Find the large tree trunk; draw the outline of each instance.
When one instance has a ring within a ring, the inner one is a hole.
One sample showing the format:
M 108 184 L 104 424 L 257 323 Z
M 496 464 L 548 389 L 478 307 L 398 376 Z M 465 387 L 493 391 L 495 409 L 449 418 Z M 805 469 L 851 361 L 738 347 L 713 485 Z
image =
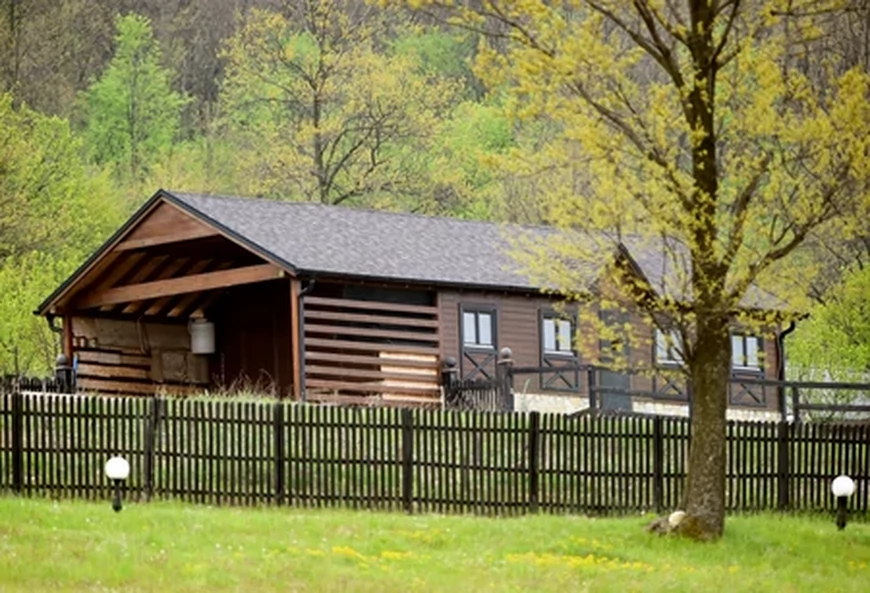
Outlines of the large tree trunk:
M 720 538 L 724 531 L 725 515 L 725 475 L 727 390 L 730 373 L 731 354 L 729 329 L 727 320 L 715 314 L 712 319 L 698 319 L 696 353 L 690 367 L 692 385 L 691 416 L 691 440 L 687 480 L 683 507 L 687 515 L 679 527 L 679 532 L 694 539 L 707 540 Z

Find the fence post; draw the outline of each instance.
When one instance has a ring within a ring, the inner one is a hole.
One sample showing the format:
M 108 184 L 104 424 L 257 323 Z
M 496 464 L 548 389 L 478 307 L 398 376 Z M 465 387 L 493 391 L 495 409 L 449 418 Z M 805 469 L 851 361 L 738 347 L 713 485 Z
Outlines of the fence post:
M 75 393 L 75 373 L 71 362 L 65 354 L 59 354 L 56 360 L 55 371 L 55 384 L 57 393 Z
M 155 459 L 156 443 L 162 415 L 163 400 L 156 395 L 151 398 L 151 407 L 148 422 L 145 433 L 144 454 L 144 471 L 146 500 L 151 500 L 154 494 Z
M 789 456 L 789 424 L 785 421 L 778 422 L 777 447 L 777 506 L 780 511 L 784 511 L 788 509 L 790 505 L 789 496 L 790 485 Z
M 653 495 L 655 508 L 657 513 L 662 513 L 664 508 L 664 445 L 663 428 L 664 418 L 656 415 L 653 419 Z
M 529 505 L 531 513 L 537 513 L 539 504 L 539 466 L 540 444 L 540 412 L 536 411 L 531 411 L 529 419 L 529 440 L 528 444 L 529 464 Z
M 589 400 L 589 407 L 591 411 L 596 411 L 598 407 L 597 401 L 596 378 L 596 370 L 594 366 L 589 366 L 587 373 L 588 390 Z
M 512 352 L 510 348 L 505 347 L 500 350 L 496 366 L 496 388 L 498 396 L 498 408 L 502 411 L 514 411 L 514 402 L 512 386 L 512 374 L 511 370 L 513 365 Z
M 402 448 L 402 493 L 403 507 L 406 512 L 410 514 L 413 512 L 413 443 L 413 415 L 410 409 L 406 408 L 401 410 Z
M 800 422 L 800 410 L 799 393 L 797 385 L 793 385 L 791 389 L 792 408 L 793 420 L 796 424 Z
M 12 479 L 13 491 L 17 493 L 21 493 L 23 489 L 24 479 L 23 449 L 24 443 L 23 400 L 23 395 L 18 389 L 12 392 L 12 433 L 11 437 L 12 441 Z
M 283 403 L 279 401 L 273 404 L 273 429 L 275 460 L 275 503 L 279 506 L 285 504 L 286 489 L 285 482 L 285 434 L 284 411 L 285 407 Z
M 457 392 L 458 374 L 457 361 L 453 356 L 448 356 L 443 360 L 441 372 L 441 381 L 443 397 L 443 405 L 448 408 L 457 405 Z

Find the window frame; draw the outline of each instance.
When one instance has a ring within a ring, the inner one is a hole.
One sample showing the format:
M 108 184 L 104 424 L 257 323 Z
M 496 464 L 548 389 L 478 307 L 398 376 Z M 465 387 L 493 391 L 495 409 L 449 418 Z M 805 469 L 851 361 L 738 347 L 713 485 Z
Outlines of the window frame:
M 675 329 L 671 329 L 664 331 L 658 327 L 654 327 L 653 342 L 653 357 L 656 367 L 679 367 L 684 366 L 685 362 L 682 356 L 677 350 L 677 344 L 682 341 L 679 332 Z M 668 345 L 665 340 L 664 345 L 666 349 L 665 358 L 660 357 L 660 345 L 662 345 L 660 337 L 666 340 L 667 334 L 671 335 L 673 344 Z
M 545 310 L 539 311 L 539 321 L 538 325 L 539 331 L 538 349 L 542 360 L 548 358 L 577 359 L 577 350 L 575 346 L 575 339 L 578 325 L 576 315 L 565 315 L 553 310 Z M 545 322 L 552 321 L 554 325 L 554 341 L 555 349 L 547 349 L 545 341 L 546 341 Z M 564 350 L 559 348 L 561 342 L 559 329 L 562 323 L 567 323 L 569 328 L 568 349 Z
M 763 337 L 759 335 L 740 332 L 733 332 L 730 334 L 731 346 L 731 370 L 735 373 L 747 373 L 764 374 L 763 358 L 764 346 L 764 341 Z M 750 339 L 755 341 L 755 364 L 750 366 L 747 354 L 748 350 L 747 346 Z M 737 364 L 735 357 L 735 339 L 739 340 L 741 345 L 741 356 L 743 364 Z
M 460 343 L 463 350 L 488 351 L 492 352 L 496 350 L 498 343 L 497 329 L 498 330 L 497 310 L 496 306 L 488 305 L 461 304 L 460 309 L 460 315 L 459 319 L 460 325 L 459 331 L 460 335 Z M 481 314 L 489 315 L 490 321 L 490 344 L 482 344 L 479 342 L 480 332 L 480 324 Z M 475 342 L 470 342 L 466 341 L 466 325 L 465 320 L 466 314 L 470 314 L 474 315 L 475 322 Z

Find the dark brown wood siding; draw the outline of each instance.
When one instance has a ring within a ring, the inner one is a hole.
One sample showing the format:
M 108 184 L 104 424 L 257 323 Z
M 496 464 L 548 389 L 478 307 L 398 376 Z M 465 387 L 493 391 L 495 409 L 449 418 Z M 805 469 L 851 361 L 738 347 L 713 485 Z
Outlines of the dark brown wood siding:
M 537 308 L 548 303 L 547 299 L 539 297 L 505 294 L 456 291 L 442 291 L 439 296 L 439 317 L 442 329 L 441 351 L 442 359 L 453 356 L 458 362 L 461 357 L 461 326 L 460 309 L 462 305 L 471 306 L 490 306 L 494 308 L 496 320 L 496 350 L 506 347 L 511 348 L 515 364 L 519 366 L 531 366 L 539 364 Z
M 208 316 L 215 324 L 217 352 L 212 358 L 212 373 L 216 380 L 228 387 L 254 385 L 266 389 L 276 388 L 282 396 L 291 393 L 293 360 L 290 335 L 290 293 L 289 280 L 240 286 L 229 289 L 213 306 L 208 312 Z
M 439 294 L 439 318 L 441 322 L 441 339 L 440 348 L 442 361 L 451 356 L 460 362 L 462 356 L 460 311 L 462 305 L 475 306 L 493 306 L 496 311 L 496 350 L 506 347 L 511 348 L 515 366 L 542 366 L 541 350 L 540 317 L 542 311 L 552 310 L 559 299 L 540 295 L 451 290 L 444 289 Z M 655 354 L 652 329 L 638 312 L 628 314 L 629 321 L 635 326 L 635 338 L 639 338 L 631 345 L 630 364 L 637 368 L 655 369 Z M 779 363 L 775 337 L 767 334 L 764 338 L 764 378 L 775 380 Z M 589 305 L 579 318 L 579 330 L 584 352 L 597 348 L 598 341 L 594 328 L 584 319 L 596 312 L 597 306 Z M 630 389 L 641 391 L 650 391 L 663 385 L 663 377 L 654 378 L 649 374 L 631 376 Z M 764 405 L 745 406 L 771 410 L 778 410 L 778 389 L 767 387 L 763 395 Z M 515 380 L 515 388 L 533 390 L 541 388 L 539 376 L 526 375 Z M 585 393 L 588 387 L 585 376 L 577 378 L 580 391 Z M 580 364 L 588 363 L 580 353 L 577 358 Z
M 542 364 L 541 355 L 540 316 L 542 311 L 552 310 L 557 299 L 541 295 L 531 295 L 469 291 L 444 290 L 439 293 L 439 318 L 441 322 L 441 360 L 452 357 L 461 362 L 462 350 L 460 341 L 461 325 L 460 311 L 462 306 L 492 306 L 496 313 L 496 351 L 508 346 L 511 350 L 515 366 L 538 366 Z M 582 335 L 588 335 L 590 330 L 581 320 L 579 330 Z M 537 377 L 533 386 L 537 386 Z

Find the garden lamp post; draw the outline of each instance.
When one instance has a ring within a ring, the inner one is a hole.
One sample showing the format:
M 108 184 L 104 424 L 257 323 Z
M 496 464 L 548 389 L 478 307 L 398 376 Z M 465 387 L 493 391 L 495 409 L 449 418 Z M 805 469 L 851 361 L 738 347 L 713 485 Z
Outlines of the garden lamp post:
M 115 456 L 108 460 L 105 466 L 105 470 L 106 476 L 114 482 L 114 495 L 112 507 L 115 512 L 119 512 L 122 508 L 121 491 L 121 483 L 129 476 L 130 468 L 129 463 L 123 457 Z
M 847 523 L 847 499 L 855 492 L 855 483 L 851 478 L 845 475 L 841 475 L 833 480 L 831 487 L 832 492 L 837 499 L 837 515 L 836 524 L 839 530 L 844 529 Z

